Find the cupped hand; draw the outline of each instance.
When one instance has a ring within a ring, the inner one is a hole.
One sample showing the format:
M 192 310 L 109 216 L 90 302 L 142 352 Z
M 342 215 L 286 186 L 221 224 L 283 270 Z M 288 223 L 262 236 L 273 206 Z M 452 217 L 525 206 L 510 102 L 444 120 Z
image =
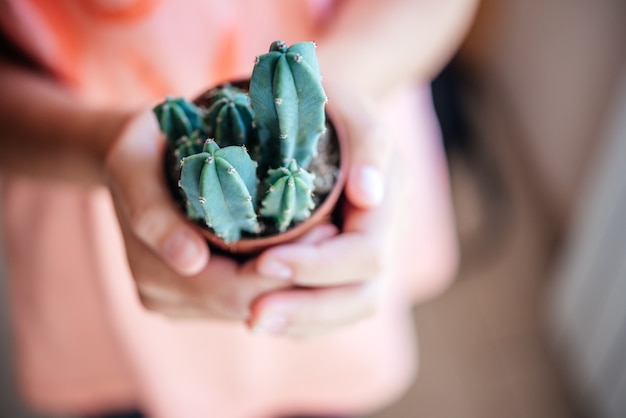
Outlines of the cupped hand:
M 375 312 L 386 287 L 385 278 L 390 267 L 389 254 L 397 222 L 394 212 L 401 203 L 398 187 L 398 167 L 390 167 L 392 139 L 386 138 L 382 124 L 378 122 L 372 105 L 365 99 L 334 85 L 326 85 L 334 115 L 344 125 L 349 142 L 350 167 L 345 191 L 347 198 L 343 208 L 343 228 L 340 234 L 317 243 L 295 243 L 272 248 L 260 255 L 257 264 L 258 271 L 264 276 L 291 280 L 295 287 L 269 292 L 254 301 L 249 326 L 256 331 L 296 337 L 308 337 L 320 335 L 367 317 Z
M 167 188 L 163 168 L 163 152 L 165 142 L 159 131 L 157 122 L 150 110 L 145 110 L 131 119 L 126 128 L 111 148 L 105 164 L 105 170 L 123 235 L 127 256 L 140 298 L 146 308 L 176 318 L 217 318 L 243 321 L 248 318 L 251 302 L 266 292 L 291 286 L 285 279 L 263 277 L 256 272 L 256 259 L 240 264 L 229 258 L 211 254 L 206 243 L 175 205 Z M 336 233 L 335 227 L 325 225 L 310 232 L 301 242 L 306 243 L 318 242 Z
M 252 302 L 267 292 L 289 288 L 293 285 L 287 280 L 263 277 L 256 272 L 256 259 L 251 259 L 243 263 L 239 263 L 231 258 L 212 253 L 209 263 L 198 273 L 188 276 L 180 276 L 155 255 L 147 245 L 138 238 L 132 229 L 122 219 L 121 223 L 126 246 L 126 250 L 141 302 L 147 309 L 175 319 L 219 319 L 235 321 L 243 323 L 249 318 Z M 321 225 L 302 238 L 301 242 L 313 244 L 336 234 L 336 228 L 331 225 Z
M 209 260 L 209 250 L 203 239 L 184 218 L 177 209 L 166 186 L 162 156 L 165 146 L 165 140 L 160 132 L 156 119 L 150 110 L 146 109 L 132 118 L 121 135 L 115 142 L 110 150 L 105 163 L 105 167 L 118 215 L 137 238 L 172 269 L 182 275 L 193 275 L 205 268 Z

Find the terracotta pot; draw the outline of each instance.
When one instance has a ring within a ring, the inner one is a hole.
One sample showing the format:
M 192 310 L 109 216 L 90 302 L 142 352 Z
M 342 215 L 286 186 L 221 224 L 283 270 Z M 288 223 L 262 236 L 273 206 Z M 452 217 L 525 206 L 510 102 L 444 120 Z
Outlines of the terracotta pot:
M 326 109 L 327 132 L 329 136 L 329 140 L 334 143 L 339 153 L 339 165 L 335 183 L 332 189 L 323 199 L 313 211 L 311 217 L 304 221 L 292 226 L 284 232 L 271 235 L 255 237 L 246 237 L 231 243 L 226 243 L 203 224 L 199 223 L 193 224 L 207 240 L 212 249 L 232 254 L 251 255 L 262 251 L 270 247 L 296 240 L 318 224 L 333 220 L 333 213 L 342 195 L 348 172 L 348 145 L 344 129 L 338 118 L 333 117 L 332 109 Z M 182 208 L 184 208 L 184 200 L 177 186 L 179 175 L 179 162 L 174 159 L 172 150 L 168 149 L 166 157 L 168 180 L 172 192 Z M 201 107 L 208 107 L 210 103 L 208 91 L 194 100 L 195 104 Z M 247 81 L 237 81 L 229 83 L 247 91 L 249 85 Z

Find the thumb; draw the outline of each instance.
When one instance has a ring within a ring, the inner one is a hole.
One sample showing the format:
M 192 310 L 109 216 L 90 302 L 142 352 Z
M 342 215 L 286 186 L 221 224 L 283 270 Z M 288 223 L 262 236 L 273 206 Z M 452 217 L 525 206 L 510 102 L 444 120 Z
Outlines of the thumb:
M 370 99 L 334 85 L 330 84 L 326 87 L 330 98 L 329 105 L 329 114 L 337 119 L 339 124 L 343 125 L 348 141 L 350 164 L 346 187 L 346 195 L 349 201 L 358 208 L 367 209 L 377 206 L 382 202 L 385 194 L 385 176 L 391 152 L 391 142 L 385 135 L 384 125 L 377 116 L 374 105 Z
M 162 158 L 165 142 L 159 130 L 157 120 L 149 109 L 133 118 L 111 149 L 106 161 L 113 197 L 120 208 L 123 223 L 129 226 L 135 235 L 175 271 L 183 275 L 193 275 L 202 270 L 208 263 L 209 253 L 207 244 L 185 219 L 174 203 L 165 183 Z

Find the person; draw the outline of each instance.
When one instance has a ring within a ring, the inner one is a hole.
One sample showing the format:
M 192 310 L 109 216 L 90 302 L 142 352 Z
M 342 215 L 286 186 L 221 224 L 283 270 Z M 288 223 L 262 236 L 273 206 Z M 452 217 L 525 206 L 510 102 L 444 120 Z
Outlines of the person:
M 4 44 L 0 69 L 0 168 L 2 175 L 2 223 L 19 384 L 26 401 L 40 411 L 98 416 L 136 408 L 152 418 L 194 417 L 257 418 L 295 415 L 348 416 L 370 413 L 390 403 L 407 389 L 415 370 L 410 309 L 413 303 L 437 295 L 453 278 L 457 255 L 445 166 L 425 83 L 437 73 L 458 47 L 472 19 L 476 0 L 419 1 L 401 0 L 220 1 L 214 0 L 68 0 L 52 2 L 33 0 L 1 0 L 0 26 Z M 167 93 L 191 98 L 217 82 L 249 76 L 253 60 L 276 38 L 290 43 L 315 39 L 329 103 L 347 129 L 352 164 L 348 176 L 343 230 L 329 224 L 321 225 L 296 242 L 270 249 L 243 263 L 213 253 L 178 212 L 168 194 L 162 175 L 161 158 L 164 142 L 150 108 Z

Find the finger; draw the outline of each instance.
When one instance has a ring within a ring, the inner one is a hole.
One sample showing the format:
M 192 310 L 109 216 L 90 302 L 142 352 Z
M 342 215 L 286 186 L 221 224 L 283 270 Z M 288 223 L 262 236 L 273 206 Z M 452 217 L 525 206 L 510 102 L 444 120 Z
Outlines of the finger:
M 200 271 L 208 262 L 209 251 L 205 242 L 186 220 L 176 207 L 165 184 L 162 163 L 162 153 L 164 142 L 155 119 L 151 112 L 146 111 L 133 121 L 113 149 L 106 162 L 112 177 L 112 192 L 121 202 L 121 208 L 135 234 L 143 242 L 165 261 L 169 266 L 182 275 L 192 275 Z
M 376 311 L 379 299 L 379 281 L 373 281 L 368 283 L 362 284 L 322 289 L 293 289 L 276 292 L 261 298 L 254 303 L 252 316 L 248 323 L 253 332 L 294 337 L 312 337 L 319 336 L 369 317 Z
M 288 288 L 293 285 L 287 280 L 273 279 L 259 276 L 255 268 L 255 261 L 251 260 L 241 266 L 229 258 L 221 256 L 213 256 L 207 268 L 199 274 L 185 279 L 179 285 L 182 291 L 187 296 L 187 305 L 195 309 L 201 316 L 215 318 L 243 321 L 250 316 L 250 306 L 254 300 L 269 292 Z
M 337 235 L 339 233 L 339 229 L 336 225 L 327 223 L 323 223 L 315 226 L 303 236 L 299 238 L 296 242 L 302 244 L 317 244 Z
M 256 269 L 261 276 L 279 279 L 291 279 L 294 275 L 291 267 L 279 258 L 272 256 L 274 249 L 270 253 L 266 252 L 260 255 L 256 263 Z M 338 234 L 338 229 L 335 225 L 329 224 L 322 224 L 316 226 L 304 236 L 289 246 L 298 244 L 302 246 L 310 246 L 318 244 Z M 289 253 L 285 255 L 289 258 Z M 270 254 L 269 258 L 266 254 Z
M 264 260 L 263 266 L 272 265 L 272 272 L 283 271 L 288 271 L 292 278 L 292 283 L 296 285 L 314 287 L 339 285 L 366 281 L 380 274 L 382 270 L 383 261 L 377 245 L 360 234 L 356 233 L 340 234 L 336 239 L 331 240 L 318 246 L 298 245 L 277 249 Z M 265 275 L 269 276 L 267 267 L 259 270 Z
M 213 256 L 207 267 L 197 274 L 183 278 L 170 269 L 149 250 L 146 246 L 133 236 L 127 245 L 129 254 L 133 261 L 133 272 L 140 301 L 148 310 L 176 319 L 215 319 L 245 321 L 250 315 L 250 307 L 253 301 L 268 292 L 292 287 L 290 281 L 271 279 L 259 276 L 256 272 L 253 260 L 241 265 L 229 258 L 220 256 Z
M 288 272 L 294 284 L 302 286 L 329 286 L 366 281 L 381 274 L 387 257 L 387 252 L 385 235 L 389 232 L 383 227 L 387 221 L 386 217 L 391 213 L 387 211 L 388 203 L 370 210 L 361 210 L 347 203 L 345 224 L 343 233 L 316 244 L 298 243 L 284 245 L 269 249 L 259 257 L 259 272 L 269 277 L 278 277 L 275 272 Z M 286 273 L 281 277 L 289 277 Z
M 400 172 L 398 166 L 388 170 L 388 187 L 389 195 L 380 206 L 366 210 L 360 209 L 349 202 L 344 203 L 344 223 L 342 233 L 324 241 L 314 244 L 299 243 L 283 245 L 269 249 L 259 257 L 259 266 L 272 265 L 275 271 L 289 272 L 293 284 L 314 287 L 340 285 L 366 281 L 383 274 L 393 249 L 389 242 L 395 231 L 394 220 L 400 207 L 397 203 L 403 189 L 401 181 L 390 181 L 397 178 Z M 258 272 L 269 277 L 276 277 L 270 269 L 260 268 Z
M 349 141 L 350 167 L 346 187 L 346 197 L 356 206 L 362 208 L 374 207 L 382 202 L 385 193 L 384 176 L 389 163 L 391 150 L 391 138 L 386 138 L 384 125 L 379 121 L 374 105 L 371 100 L 363 96 L 359 96 L 354 92 L 338 88 L 331 84 L 327 88 L 332 99 L 329 103 L 329 111 L 345 128 Z

